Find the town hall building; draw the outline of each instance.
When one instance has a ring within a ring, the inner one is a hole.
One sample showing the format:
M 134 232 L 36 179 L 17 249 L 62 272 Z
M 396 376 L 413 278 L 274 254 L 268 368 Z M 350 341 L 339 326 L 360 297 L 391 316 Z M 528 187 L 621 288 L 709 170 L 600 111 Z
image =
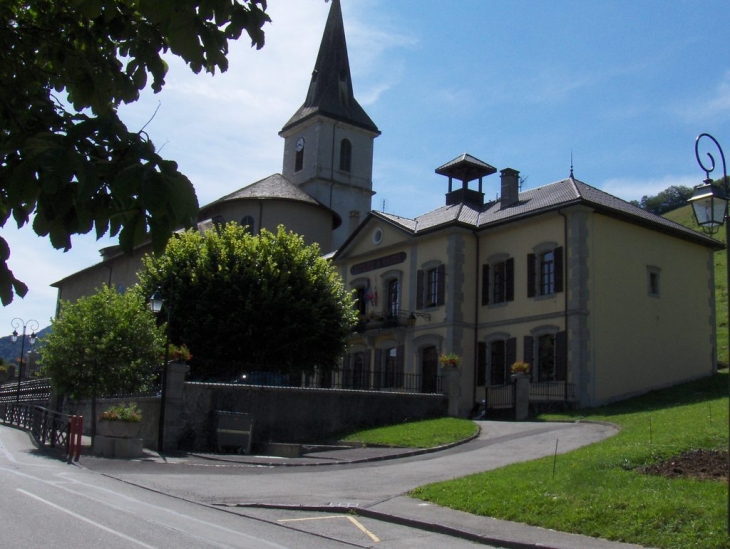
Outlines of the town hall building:
M 518 170 L 510 166 L 499 169 L 467 153 L 435 168 L 444 177 L 445 205 L 411 220 L 371 209 L 374 141 L 380 131 L 354 97 L 340 1 L 333 0 L 304 103 L 279 131 L 284 141 L 283 171 L 222 197 L 200 209 L 199 230 L 235 220 L 256 234 L 263 228 L 274 231 L 281 224 L 322 248 L 355 296 L 360 317 L 338 375 L 347 389 L 438 391 L 435 381 L 452 367 L 438 359 L 447 353 L 459 357 L 456 372 L 448 371 L 456 400 L 451 412 L 464 417 L 483 399 L 494 399 L 510 382 L 510 366 L 518 360 L 530 364 L 531 399 L 588 408 L 658 388 L 709 375 L 717 370 L 713 252 L 724 248 L 718 241 L 641 209 L 578 180 L 571 171 L 565 179 L 522 191 Z M 141 259 L 151 248 L 143 245 L 128 257 L 115 246 L 102 251 L 102 261 L 55 283 L 59 300 L 75 300 L 106 284 L 123 291 L 135 282 Z M 487 201 L 497 190 L 499 199 Z

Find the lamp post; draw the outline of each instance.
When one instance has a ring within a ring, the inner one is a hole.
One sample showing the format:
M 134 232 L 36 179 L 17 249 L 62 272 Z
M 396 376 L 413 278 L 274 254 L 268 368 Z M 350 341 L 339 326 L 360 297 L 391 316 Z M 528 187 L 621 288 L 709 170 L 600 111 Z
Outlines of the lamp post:
M 161 383 L 160 406 L 158 428 L 158 452 L 162 453 L 164 450 L 164 427 L 166 399 L 167 371 L 169 356 L 169 326 L 171 315 L 171 303 L 168 303 L 167 310 L 167 322 L 165 331 L 166 335 L 165 348 L 162 370 Z M 157 315 L 161 310 L 165 300 L 159 287 L 158 287 L 149 299 L 149 305 L 152 312 Z
M 721 226 L 725 224 L 726 236 L 726 260 L 727 264 L 726 277 L 727 288 L 730 288 L 730 251 L 727 247 L 730 243 L 730 223 L 726 223 L 729 196 L 726 164 L 723 151 L 718 142 L 711 134 L 703 133 L 696 138 L 695 147 L 695 153 L 698 164 L 705 172 L 706 176 L 702 184 L 695 187 L 694 194 L 689 200 L 697 222 L 706 234 L 714 234 L 718 232 Z M 709 160 L 709 165 L 705 165 L 699 156 L 699 148 L 700 140 L 704 137 L 710 139 L 718 149 L 722 163 L 723 172 L 722 189 L 715 185 L 708 175 L 715 169 L 715 160 L 711 153 L 707 153 Z M 730 537 L 730 485 L 729 483 L 728 496 L 728 517 L 727 532 Z M 730 445 L 728 451 L 728 475 L 730 481 Z M 730 299 L 728 305 L 728 317 L 730 320 Z M 728 343 L 730 347 L 730 325 L 728 325 L 729 336 Z M 730 371 L 728 378 L 730 396 Z
M 37 339 L 36 332 L 39 326 L 38 322 L 32 319 L 26 322 L 19 318 L 15 318 L 11 321 L 11 325 L 14 329 L 10 339 L 13 343 L 17 342 L 19 336 L 18 329 L 22 327 L 22 336 L 20 353 L 19 357 L 18 374 L 18 382 L 17 387 L 16 404 L 20 401 L 21 384 L 24 349 L 27 328 L 31 329 L 29 340 L 31 347 L 35 345 Z

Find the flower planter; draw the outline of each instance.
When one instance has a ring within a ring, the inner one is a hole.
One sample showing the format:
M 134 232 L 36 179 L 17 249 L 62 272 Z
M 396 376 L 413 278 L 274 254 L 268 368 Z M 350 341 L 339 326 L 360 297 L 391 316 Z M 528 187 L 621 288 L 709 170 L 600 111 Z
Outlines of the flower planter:
M 136 422 L 113 420 L 100 420 L 97 424 L 97 434 L 104 436 L 127 438 L 136 438 L 141 430 L 141 422 Z

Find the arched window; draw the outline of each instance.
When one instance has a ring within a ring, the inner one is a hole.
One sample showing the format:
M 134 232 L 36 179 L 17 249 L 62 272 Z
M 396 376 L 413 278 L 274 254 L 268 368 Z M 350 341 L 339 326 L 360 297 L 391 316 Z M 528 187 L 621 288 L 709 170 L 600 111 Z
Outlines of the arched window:
M 342 139 L 340 146 L 340 162 L 339 169 L 342 171 L 349 172 L 351 171 L 352 151 L 352 146 L 351 142 L 347 139 Z
M 220 231 L 225 225 L 226 222 L 224 217 L 220 215 L 215 215 L 212 219 L 213 226 L 215 227 L 216 231 Z
M 252 235 L 256 234 L 255 233 L 255 222 L 253 217 L 249 215 L 245 215 L 241 220 L 241 226 L 245 228 L 246 232 Z

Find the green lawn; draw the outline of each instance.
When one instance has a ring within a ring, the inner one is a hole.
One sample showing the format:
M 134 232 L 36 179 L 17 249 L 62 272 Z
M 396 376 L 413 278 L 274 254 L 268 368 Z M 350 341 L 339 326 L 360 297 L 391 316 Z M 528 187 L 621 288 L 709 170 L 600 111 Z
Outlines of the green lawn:
M 454 418 L 441 418 L 437 419 L 419 421 L 359 431 L 341 439 L 347 442 L 357 442 L 374 445 L 379 445 L 416 448 L 430 448 L 456 442 L 474 435 L 478 432 L 478 426 L 472 421 Z
M 700 548 L 707 549 L 730 548 L 726 531 L 727 511 L 727 486 L 724 482 L 665 478 L 640 474 L 636 468 L 694 449 L 726 449 L 728 442 L 728 375 L 722 373 L 708 379 L 649 394 L 604 408 L 577 413 L 546 416 L 539 419 L 583 419 L 611 422 L 621 427 L 621 433 L 602 442 L 565 454 L 500 469 L 418 488 L 412 496 L 469 513 L 516 521 L 558 530 L 661 548 Z

